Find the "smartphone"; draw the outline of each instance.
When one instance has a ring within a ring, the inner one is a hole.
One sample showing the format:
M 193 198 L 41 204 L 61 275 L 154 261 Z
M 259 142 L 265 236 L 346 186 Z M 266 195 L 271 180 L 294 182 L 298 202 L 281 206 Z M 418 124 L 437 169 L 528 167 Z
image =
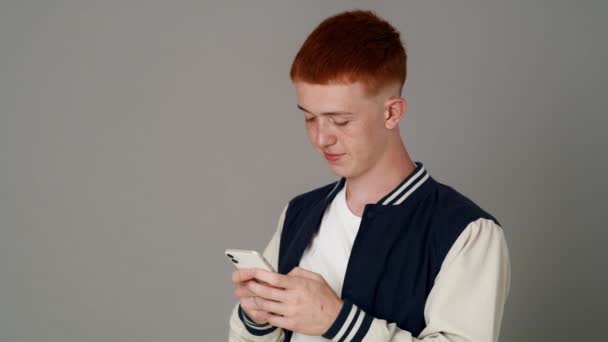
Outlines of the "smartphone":
M 261 254 L 254 250 L 226 249 L 225 254 L 232 262 L 236 267 L 240 269 L 247 268 L 260 268 L 272 272 L 276 272 L 273 267 Z

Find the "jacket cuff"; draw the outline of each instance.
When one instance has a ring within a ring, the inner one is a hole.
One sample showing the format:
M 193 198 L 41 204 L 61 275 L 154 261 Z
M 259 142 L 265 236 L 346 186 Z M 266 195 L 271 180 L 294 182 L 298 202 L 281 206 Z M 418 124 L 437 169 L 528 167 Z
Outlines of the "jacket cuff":
M 269 334 L 278 328 L 267 323 L 261 324 L 256 323 L 248 316 L 246 314 L 242 309 L 240 305 L 238 307 L 238 315 L 248 332 L 256 336 L 261 336 Z
M 362 310 L 353 303 L 347 299 L 344 299 L 344 303 L 336 319 L 332 325 L 322 336 L 332 341 L 341 341 L 362 340 L 367 333 L 374 318 Z

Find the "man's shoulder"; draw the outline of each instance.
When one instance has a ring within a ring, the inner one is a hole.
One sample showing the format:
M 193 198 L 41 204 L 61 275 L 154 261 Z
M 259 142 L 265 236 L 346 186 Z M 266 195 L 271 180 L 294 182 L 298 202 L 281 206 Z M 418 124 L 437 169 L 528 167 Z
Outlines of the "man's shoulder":
M 445 256 L 454 242 L 466 228 L 475 222 L 481 219 L 493 220 L 496 225 L 500 225 L 499 221 L 491 214 L 467 196 L 462 193 L 451 186 L 437 182 L 436 192 L 434 196 L 430 196 L 433 208 L 431 211 L 434 219 L 433 229 L 433 241 L 438 244 L 439 249 Z
M 494 220 L 497 224 L 498 222 L 496 218 L 466 195 L 449 185 L 437 182 L 437 210 L 448 220 L 453 222 L 455 221 L 468 222 L 482 217 Z
M 427 205 L 432 208 L 426 208 L 426 212 L 433 217 L 430 227 L 432 237 L 431 240 L 437 255 L 442 256 L 441 260 L 445 257 L 455 242 L 467 228 L 479 225 L 487 220 L 492 221 L 502 229 L 500 222 L 490 213 L 479 205 L 466 195 L 453 187 L 442 183 L 437 182 L 433 196 L 426 197 Z

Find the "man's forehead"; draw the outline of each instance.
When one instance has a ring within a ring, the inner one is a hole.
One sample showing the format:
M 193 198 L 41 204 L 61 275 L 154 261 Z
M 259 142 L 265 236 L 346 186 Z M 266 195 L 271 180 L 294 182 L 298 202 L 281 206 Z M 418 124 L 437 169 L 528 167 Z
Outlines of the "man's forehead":
M 365 93 L 364 88 L 359 84 L 330 84 L 324 85 L 299 82 L 295 82 L 298 100 L 298 109 L 312 113 L 323 113 L 356 112 L 358 108 L 368 105 L 371 100 Z
M 294 84 L 299 95 L 301 93 L 305 95 L 309 94 L 317 96 L 339 96 L 352 95 L 367 96 L 363 84 L 359 82 L 351 83 L 340 83 L 318 84 L 296 81 Z

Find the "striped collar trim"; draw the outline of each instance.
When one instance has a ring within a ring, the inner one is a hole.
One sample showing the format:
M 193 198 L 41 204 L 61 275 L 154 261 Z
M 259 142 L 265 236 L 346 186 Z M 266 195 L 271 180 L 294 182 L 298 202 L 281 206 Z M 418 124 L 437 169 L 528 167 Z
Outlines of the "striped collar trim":
M 413 172 L 408 175 L 403 181 L 390 192 L 377 202 L 376 204 L 383 205 L 398 205 L 402 203 L 430 178 L 430 175 L 424 166 L 421 162 L 414 162 L 416 166 Z M 330 192 L 326 198 L 330 201 L 344 185 L 346 180 L 343 176 Z

